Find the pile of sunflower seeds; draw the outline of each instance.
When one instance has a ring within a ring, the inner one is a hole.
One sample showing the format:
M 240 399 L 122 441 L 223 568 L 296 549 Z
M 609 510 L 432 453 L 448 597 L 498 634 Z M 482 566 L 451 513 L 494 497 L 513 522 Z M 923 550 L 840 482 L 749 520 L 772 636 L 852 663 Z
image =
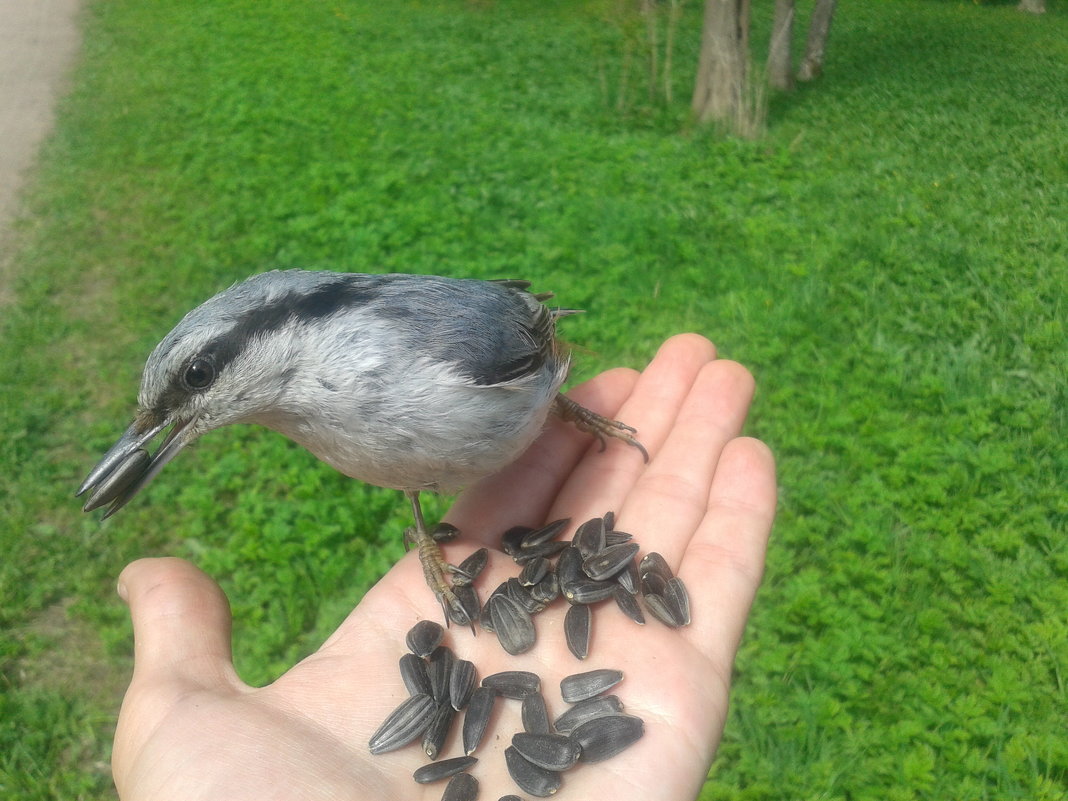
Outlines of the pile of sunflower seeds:
M 603 695 L 624 679 L 621 670 L 599 669 L 566 677 L 560 682 L 561 697 L 572 706 L 554 721 L 550 722 L 538 675 L 525 671 L 506 671 L 487 676 L 476 686 L 475 668 L 470 662 L 457 658 L 442 642 L 445 631 L 439 624 L 424 620 L 416 624 L 405 636 L 409 651 L 400 658 L 400 673 L 410 695 L 385 720 L 368 742 L 372 755 L 395 751 L 422 737 L 422 750 L 433 761 L 439 755 L 456 714 L 465 709 L 462 729 L 463 755 L 422 766 L 412 774 L 416 782 L 427 783 L 450 779 L 442 797 L 443 801 L 474 801 L 478 793 L 478 780 L 466 771 L 479 761 L 472 754 L 483 740 L 497 698 L 521 700 L 523 731 L 515 734 L 504 755 L 509 774 L 521 790 L 537 797 L 546 797 L 560 790 L 563 772 L 582 762 L 598 762 L 617 755 L 642 737 L 645 728 L 642 719 L 625 713 L 617 695 Z

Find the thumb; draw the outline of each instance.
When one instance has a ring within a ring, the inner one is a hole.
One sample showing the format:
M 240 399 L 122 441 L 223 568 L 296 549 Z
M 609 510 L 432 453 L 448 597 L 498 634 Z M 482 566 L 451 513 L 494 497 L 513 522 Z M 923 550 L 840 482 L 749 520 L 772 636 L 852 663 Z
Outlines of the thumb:
M 228 601 L 218 584 L 191 563 L 174 557 L 136 560 L 124 569 L 119 578 L 118 593 L 129 606 L 134 632 L 134 674 L 132 684 L 156 690 L 166 687 L 180 693 L 195 689 L 214 689 L 233 688 L 237 682 L 231 659 L 231 616 Z

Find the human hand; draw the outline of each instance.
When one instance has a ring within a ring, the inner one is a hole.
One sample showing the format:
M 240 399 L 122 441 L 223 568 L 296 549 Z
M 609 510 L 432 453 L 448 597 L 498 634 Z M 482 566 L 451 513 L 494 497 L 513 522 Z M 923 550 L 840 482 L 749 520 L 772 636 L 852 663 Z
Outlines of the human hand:
M 686 583 L 691 595 L 693 624 L 674 631 L 653 620 L 641 628 L 614 609 L 596 610 L 590 656 L 581 663 L 567 651 L 561 627 L 566 605 L 558 602 L 534 619 L 539 639 L 533 650 L 516 658 L 505 653 L 493 635 L 454 628 L 445 640 L 458 656 L 473 661 L 481 677 L 507 668 L 537 672 L 552 718 L 564 710 L 557 685 L 562 676 L 601 667 L 621 668 L 626 679 L 615 690 L 630 712 L 645 720 L 646 736 L 616 758 L 566 772 L 560 798 L 674 801 L 696 798 L 719 742 L 725 719 L 732 662 L 760 576 L 775 505 L 774 463 L 765 445 L 739 436 L 752 394 L 752 377 L 738 364 L 716 360 L 712 344 L 692 334 L 669 339 L 643 373 L 613 369 L 576 388 L 570 395 L 583 405 L 636 426 L 653 459 L 646 466 L 634 449 L 612 442 L 604 453 L 568 426 L 555 422 L 518 462 L 460 495 L 447 517 L 464 535 L 443 549 L 454 564 L 483 544 L 491 548 L 491 562 L 476 583 L 483 597 L 517 569 L 512 560 L 496 550 L 502 530 L 517 524 L 537 525 L 565 515 L 576 524 L 614 509 L 619 529 L 632 532 L 645 553 L 658 550 Z M 397 671 L 406 631 L 421 618 L 440 619 L 440 609 L 425 585 L 416 554 L 408 554 L 377 583 L 323 646 L 266 688 L 250 688 L 238 679 L 231 661 L 229 607 L 218 585 L 187 562 L 175 559 L 140 560 L 124 569 L 118 588 L 130 607 L 135 637 L 135 671 L 119 717 L 112 766 L 120 796 L 127 801 L 212 800 L 440 798 L 444 785 L 416 785 L 410 774 L 427 760 L 416 745 L 375 757 L 366 747 L 372 732 L 407 694 Z M 520 724 L 517 702 L 500 702 L 473 769 L 486 799 L 517 792 L 501 756 Z M 442 753 L 443 758 L 461 753 L 455 730 Z

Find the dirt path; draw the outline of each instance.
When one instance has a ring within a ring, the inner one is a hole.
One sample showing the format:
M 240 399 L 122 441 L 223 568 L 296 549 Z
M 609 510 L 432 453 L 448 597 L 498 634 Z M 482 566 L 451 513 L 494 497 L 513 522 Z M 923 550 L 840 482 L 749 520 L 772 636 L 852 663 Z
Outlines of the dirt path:
M 39 145 L 51 130 L 55 102 L 64 87 L 64 79 L 77 51 L 80 39 L 75 20 L 82 0 L 0 0 L 0 252 L 6 248 L 11 223 L 17 212 L 19 194 L 34 163 Z M 0 299 L 7 294 L 6 269 L 0 275 Z

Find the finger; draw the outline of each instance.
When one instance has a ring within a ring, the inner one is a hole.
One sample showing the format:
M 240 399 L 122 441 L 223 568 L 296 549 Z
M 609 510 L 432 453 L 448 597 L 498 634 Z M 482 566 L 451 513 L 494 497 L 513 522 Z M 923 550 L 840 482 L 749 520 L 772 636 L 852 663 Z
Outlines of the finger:
M 665 342 L 638 379 L 632 392 L 616 414 L 618 419 L 638 429 L 637 437 L 654 457 L 671 428 L 680 408 L 701 368 L 715 357 L 715 348 L 707 339 L 693 334 L 676 335 Z M 609 442 L 603 454 L 596 443 L 591 445 L 560 491 L 551 516 L 569 515 L 580 520 L 618 509 L 646 466 L 637 450 L 622 443 Z
M 134 630 L 134 683 L 169 685 L 181 692 L 192 687 L 209 689 L 233 685 L 236 681 L 231 659 L 231 616 L 227 599 L 217 584 L 193 565 L 179 558 L 140 559 L 127 566 L 120 575 L 118 589 L 120 596 L 128 603 Z
M 620 528 L 640 534 L 644 551 L 659 551 L 675 569 L 692 537 L 708 510 L 710 490 L 724 446 L 741 432 L 753 394 L 754 384 L 751 374 L 742 365 L 726 360 L 716 360 L 703 366 L 684 401 L 672 428 L 648 468 L 644 471 L 627 497 L 618 517 Z
M 517 461 L 499 473 L 482 480 L 460 495 L 448 513 L 447 519 L 467 534 L 483 540 L 491 539 L 495 548 L 499 543 L 499 534 L 513 525 L 538 526 L 546 522 L 550 507 L 559 490 L 588 448 L 588 438 L 571 425 L 551 416 L 545 431 Z M 638 374 L 632 370 L 614 369 L 601 374 L 573 388 L 567 395 L 582 405 L 606 416 L 613 416 L 632 390 Z
M 768 539 L 775 514 L 777 492 L 774 459 L 766 445 L 752 438 L 738 438 L 726 444 L 717 465 L 709 496 L 709 510 L 685 552 L 678 574 L 689 589 L 694 615 L 686 634 L 709 655 L 718 675 L 727 681 L 751 605 L 763 574 Z

